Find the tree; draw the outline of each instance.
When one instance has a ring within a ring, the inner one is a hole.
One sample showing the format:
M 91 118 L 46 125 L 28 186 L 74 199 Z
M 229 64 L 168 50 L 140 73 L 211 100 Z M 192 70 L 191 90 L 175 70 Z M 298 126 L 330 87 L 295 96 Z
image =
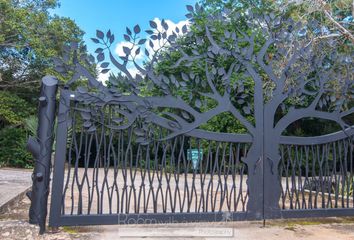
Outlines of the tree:
M 290 0 L 289 3 L 301 8 L 303 13 L 306 18 L 309 15 L 316 15 L 325 19 L 324 22 L 326 22 L 327 30 L 326 28 L 327 33 L 325 37 L 339 37 L 349 42 L 354 43 L 353 26 L 354 5 L 353 1 L 349 0 L 336 0 L 332 1 L 316 0 L 298 0 L 294 1 Z M 329 28 L 331 28 L 337 31 L 330 31 Z
M 286 14 L 290 15 L 294 18 L 305 21 L 309 19 L 315 18 L 323 23 L 324 23 L 325 28 L 321 30 L 326 32 L 323 37 L 338 37 L 352 43 L 354 42 L 353 29 L 353 25 L 354 5 L 352 0 L 333 0 L 329 1 L 321 0 L 287 0 L 283 1 L 261 0 L 200 0 L 202 6 L 212 12 L 219 11 L 224 8 L 240 10 L 241 9 L 253 8 L 255 10 L 259 13 L 264 12 L 274 11 L 275 9 L 286 12 Z
M 52 58 L 64 54 L 72 42 L 79 42 L 81 54 L 87 52 L 82 41 L 83 31 L 70 19 L 50 14 L 50 10 L 59 6 L 58 0 L 0 0 L 0 118 L 0 139 L 4 141 L 8 141 L 4 157 L 0 159 L 0 165 L 20 167 L 28 167 L 33 163 L 32 158 L 24 148 L 29 133 L 24 128 L 24 124 L 25 119 L 34 114 L 38 99 L 40 79 L 47 74 L 55 75 L 64 82 L 70 78 L 57 74 L 55 70 L 56 66 Z M 95 65 L 84 65 L 94 74 Z M 71 65 L 67 61 L 66 65 Z
M 79 75 L 83 75 L 88 78 L 90 87 L 96 89 L 94 92 L 80 87 L 78 99 L 88 102 L 117 104 L 123 106 L 116 111 L 122 119 L 109 127 L 113 129 L 125 129 L 132 126 L 138 120 L 140 124 L 135 129 L 140 144 L 148 144 L 151 139 L 169 139 L 183 134 L 208 139 L 221 139 L 239 142 L 250 141 L 252 144 L 244 161 L 248 167 L 248 184 L 249 190 L 248 213 L 256 218 L 262 215 L 262 205 L 266 215 L 275 217 L 280 214 L 278 202 L 281 190 L 278 171 L 280 138 L 288 126 L 299 119 L 310 118 L 323 119 L 334 122 L 346 133 L 350 126 L 345 119 L 354 112 L 352 98 L 354 89 L 352 57 L 345 51 L 340 51 L 340 43 L 330 38 L 318 38 L 319 23 L 314 21 L 304 24 L 295 21 L 283 14 L 278 15 L 271 13 L 264 14 L 254 13 L 251 9 L 242 15 L 229 9 L 224 9 L 208 16 L 204 25 L 193 26 L 206 31 L 204 36 L 195 31 L 188 31 L 186 27 L 174 29 L 171 34 L 166 34 L 170 27 L 163 20 L 160 27 L 155 21 L 150 21 L 151 30 L 145 31 L 150 35 L 148 40 L 139 38 L 140 28 L 137 24 L 132 31 L 127 28 L 127 39 L 132 40 L 132 46 L 124 48 L 125 56 L 120 56 L 121 61 L 115 58 L 110 49 L 113 39 L 110 31 L 105 34 L 101 31 L 97 31 L 97 37 L 92 40 L 105 46 L 105 50 L 101 48 L 96 49 L 98 62 L 103 62 L 107 53 L 112 64 L 119 69 L 132 84 L 132 92 L 123 94 L 119 89 L 105 87 L 86 71 L 82 70 Z M 236 133 L 228 134 L 203 130 L 199 128 L 213 117 L 228 112 L 246 128 L 248 133 L 240 134 Z M 143 66 L 134 58 L 143 48 L 146 41 L 154 53 L 146 49 L 145 54 L 150 60 Z M 158 94 L 151 96 L 141 96 L 141 82 L 153 85 Z M 190 20 L 193 25 L 193 16 L 205 10 L 197 4 L 195 8 L 188 6 Z M 127 66 L 130 61 L 141 72 L 136 77 L 132 76 Z M 91 129 L 95 130 L 95 122 L 91 118 L 100 117 L 83 113 Z M 161 71 L 157 64 L 172 59 L 175 63 Z M 178 93 L 188 90 L 188 86 L 193 86 L 193 98 Z M 155 135 L 154 129 L 161 127 L 167 130 L 164 135 Z M 190 44 L 188 49 L 181 45 L 178 37 L 183 38 Z M 174 70 L 188 67 L 188 73 Z M 217 32 L 221 29 L 226 29 L 222 35 Z M 228 29 L 231 20 L 234 28 Z M 233 80 L 232 75 L 237 75 L 237 81 Z M 158 42 L 159 48 L 153 48 Z
M 71 19 L 57 16 L 51 16 L 49 10 L 58 6 L 58 0 L 21 1 L 17 0 L 0 0 L 0 60 L 1 64 L 0 71 L 0 90 L 6 90 L 15 92 L 28 98 L 29 92 L 37 92 L 40 78 L 47 74 L 54 74 L 51 58 L 63 54 L 63 47 L 74 41 L 78 42 L 82 41 L 83 32 Z
M 12 124 L 13 125 L 18 125 L 22 123 L 25 118 L 34 113 L 34 109 L 29 103 L 15 95 L 5 91 L 0 91 L 0 103 L 1 101 L 0 110 L 0 128 L 3 128 L 4 126 Z

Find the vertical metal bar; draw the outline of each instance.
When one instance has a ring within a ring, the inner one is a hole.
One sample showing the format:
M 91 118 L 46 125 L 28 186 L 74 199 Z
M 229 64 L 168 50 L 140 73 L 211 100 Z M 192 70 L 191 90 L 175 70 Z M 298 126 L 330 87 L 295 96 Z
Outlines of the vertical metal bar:
M 59 218 L 60 218 L 63 199 L 63 190 L 64 180 L 63 182 L 64 175 L 67 145 L 67 137 L 69 108 L 70 106 L 69 91 L 63 89 L 61 92 L 59 108 L 58 115 L 58 122 L 56 138 L 56 147 L 53 176 L 52 192 L 51 199 L 50 217 L 49 226 L 55 227 L 59 226 Z
M 49 191 L 49 187 L 51 164 L 51 157 L 53 141 L 53 128 L 55 120 L 56 92 L 57 94 L 58 80 L 52 76 L 47 76 L 42 79 L 41 91 L 39 101 L 38 125 L 37 134 L 37 139 L 30 138 L 28 142 L 27 148 L 33 155 L 35 159 L 35 165 L 32 177 L 33 184 L 32 185 L 32 191 L 28 195 L 31 200 L 31 204 L 29 212 L 29 222 L 32 224 L 38 224 L 40 227 L 40 234 L 43 234 L 45 230 L 47 211 L 47 203 Z

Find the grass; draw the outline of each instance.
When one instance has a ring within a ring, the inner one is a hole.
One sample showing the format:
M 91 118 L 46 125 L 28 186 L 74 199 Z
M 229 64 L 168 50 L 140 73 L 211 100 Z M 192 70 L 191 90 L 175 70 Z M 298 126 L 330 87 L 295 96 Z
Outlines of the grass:
M 74 234 L 83 233 L 87 233 L 92 231 L 97 232 L 101 232 L 102 230 L 97 226 L 63 226 L 62 229 L 62 231 L 67 232 L 65 233 L 76 235 Z
M 71 234 L 76 234 L 80 232 L 78 230 L 77 227 L 73 227 L 65 226 L 62 228 L 64 232 Z

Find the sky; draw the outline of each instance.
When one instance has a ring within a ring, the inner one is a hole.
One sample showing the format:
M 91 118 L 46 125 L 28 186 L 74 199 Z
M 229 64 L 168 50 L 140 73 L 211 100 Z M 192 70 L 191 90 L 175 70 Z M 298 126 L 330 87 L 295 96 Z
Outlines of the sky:
M 149 28 L 149 21 L 158 18 L 168 20 L 176 24 L 184 24 L 186 19 L 185 15 L 187 12 L 186 5 L 194 5 L 198 0 L 100 0 L 60 0 L 60 7 L 51 12 L 54 14 L 70 18 L 85 32 L 84 39 L 88 47 L 89 53 L 93 54 L 97 46 L 89 39 L 96 36 L 96 28 L 106 32 L 109 28 L 115 36 L 115 51 L 118 53 L 124 43 L 123 35 L 127 26 L 132 29 L 136 24 L 139 24 L 142 30 Z M 105 80 L 108 76 L 108 74 L 104 75 L 100 75 L 101 80 Z

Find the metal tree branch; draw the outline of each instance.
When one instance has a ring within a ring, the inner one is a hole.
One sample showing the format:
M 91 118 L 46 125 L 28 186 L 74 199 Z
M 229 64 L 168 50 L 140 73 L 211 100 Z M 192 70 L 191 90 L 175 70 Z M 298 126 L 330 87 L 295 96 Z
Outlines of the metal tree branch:
M 332 14 L 326 9 L 328 5 L 325 1 L 321 0 L 315 0 L 321 7 L 321 11 L 324 13 L 328 20 L 334 24 L 346 38 L 348 38 L 353 44 L 354 42 L 354 35 L 344 27 L 337 21 L 333 18 Z

